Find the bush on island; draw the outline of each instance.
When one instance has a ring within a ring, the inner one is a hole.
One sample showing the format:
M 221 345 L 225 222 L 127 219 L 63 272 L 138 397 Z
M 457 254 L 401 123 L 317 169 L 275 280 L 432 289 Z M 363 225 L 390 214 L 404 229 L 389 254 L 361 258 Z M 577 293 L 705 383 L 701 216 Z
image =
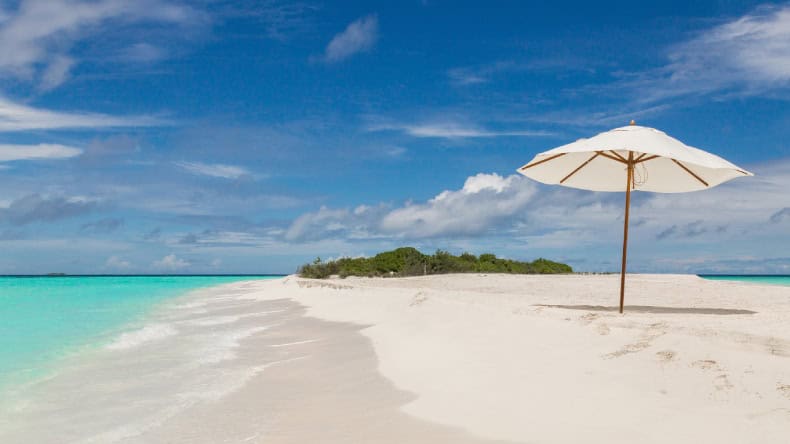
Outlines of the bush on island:
M 342 277 L 352 276 L 373 277 L 379 276 L 386 277 L 391 276 L 395 277 L 455 273 L 474 273 L 550 274 L 573 273 L 572 268 L 568 265 L 541 258 L 531 262 L 525 262 L 508 259 L 498 258 L 493 254 L 481 254 L 479 257 L 467 252 L 457 256 L 443 250 L 438 250 L 432 255 L 426 255 L 411 247 L 403 247 L 390 251 L 384 252 L 368 258 L 342 258 L 325 262 L 319 258 L 309 264 L 305 264 L 298 269 L 298 274 L 303 277 L 321 279 L 334 275 Z

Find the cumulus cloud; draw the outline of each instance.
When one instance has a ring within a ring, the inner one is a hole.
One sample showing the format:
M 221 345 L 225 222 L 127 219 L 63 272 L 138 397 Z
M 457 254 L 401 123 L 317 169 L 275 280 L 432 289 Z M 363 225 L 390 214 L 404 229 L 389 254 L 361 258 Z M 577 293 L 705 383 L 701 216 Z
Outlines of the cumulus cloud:
M 170 254 L 165 256 L 159 260 L 153 262 L 152 265 L 155 269 L 167 271 L 173 271 L 183 269 L 191 265 L 189 261 L 178 257 L 174 254 Z
M 111 256 L 106 260 L 105 265 L 106 268 L 114 269 L 119 270 L 126 270 L 132 267 L 132 263 L 127 260 L 125 260 L 117 256 Z
M 55 144 L 20 145 L 4 144 L 0 144 L 0 162 L 22 160 L 60 159 L 69 158 L 78 156 L 82 153 L 82 149 L 65 145 Z
M 65 197 L 61 196 L 45 197 L 38 194 L 31 194 L 12 201 L 7 208 L 0 208 L 0 221 L 4 220 L 16 225 L 24 225 L 37 222 L 51 222 L 83 215 L 94 211 L 99 205 L 98 201 L 82 197 Z
M 176 165 L 193 174 L 229 179 L 237 179 L 244 176 L 249 176 L 250 172 L 245 168 L 238 166 L 219 164 L 211 164 L 199 162 L 184 162 L 175 162 Z
M 376 15 L 368 15 L 357 20 L 349 24 L 345 30 L 334 36 L 325 49 L 324 60 L 330 63 L 342 61 L 358 53 L 371 50 L 375 44 L 378 38 L 378 19 Z
M 384 232 L 411 238 L 463 235 L 479 235 L 496 226 L 501 222 L 523 211 L 534 195 L 537 188 L 534 184 L 519 176 L 514 175 L 503 177 L 496 174 L 478 174 L 468 178 L 460 190 L 442 192 L 424 204 L 413 204 L 391 211 L 381 221 L 380 228 Z
M 515 254 L 539 254 L 562 260 L 563 256 L 584 257 L 587 269 L 614 269 L 622 239 L 624 197 L 622 193 L 598 193 L 540 184 L 519 176 L 502 176 L 494 174 L 477 174 L 466 179 L 462 187 L 442 192 L 423 202 L 411 202 L 398 206 L 383 204 L 353 208 L 323 208 L 298 216 L 283 234 L 285 242 L 298 243 L 335 242 L 343 249 L 329 251 L 333 255 L 368 247 L 373 250 L 394 244 L 428 245 L 443 248 L 462 246 L 471 250 L 484 251 L 492 249 Z M 676 256 L 697 257 L 703 252 L 708 255 L 697 264 L 698 269 L 729 257 L 742 256 L 755 249 L 755 243 L 762 245 L 758 250 L 768 257 L 782 255 L 780 246 L 790 241 L 783 222 L 789 219 L 790 197 L 785 190 L 790 189 L 790 161 L 750 166 L 758 176 L 733 181 L 706 191 L 670 195 L 636 192 L 632 197 L 630 242 L 635 253 L 634 263 L 643 270 L 688 271 L 696 265 L 671 262 Z
M 536 186 L 520 176 L 503 177 L 496 174 L 479 174 L 468 178 L 461 189 L 444 191 L 423 204 L 410 204 L 394 209 L 384 204 L 373 206 L 359 206 L 352 210 L 322 208 L 315 212 L 305 214 L 297 218 L 284 233 L 287 240 L 306 240 L 337 236 L 353 239 L 366 239 L 386 237 L 399 237 L 416 239 L 459 235 L 474 236 L 482 234 L 504 220 L 523 211 L 536 191 Z

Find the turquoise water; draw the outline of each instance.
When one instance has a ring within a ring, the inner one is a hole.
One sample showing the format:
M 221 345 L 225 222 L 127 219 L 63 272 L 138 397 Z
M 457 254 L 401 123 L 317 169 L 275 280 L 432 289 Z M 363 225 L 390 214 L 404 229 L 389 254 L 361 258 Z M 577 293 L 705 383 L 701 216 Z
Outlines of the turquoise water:
M 735 281 L 777 285 L 790 286 L 790 276 L 786 275 L 698 275 L 704 279 L 715 280 Z
M 0 277 L 0 392 L 5 387 L 34 379 L 45 374 L 60 358 L 71 355 L 82 349 L 103 343 L 122 330 L 126 324 L 140 318 L 157 304 L 196 288 L 244 280 L 274 278 L 278 276 L 94 276 L 90 277 Z

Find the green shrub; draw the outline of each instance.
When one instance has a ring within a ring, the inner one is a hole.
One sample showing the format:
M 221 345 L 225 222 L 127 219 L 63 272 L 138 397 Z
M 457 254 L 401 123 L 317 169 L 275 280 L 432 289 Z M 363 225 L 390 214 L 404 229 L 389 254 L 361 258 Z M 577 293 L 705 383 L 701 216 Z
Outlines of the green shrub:
M 568 265 L 541 258 L 531 262 L 524 262 L 498 258 L 493 254 L 482 254 L 478 257 L 470 253 L 464 253 L 459 256 L 455 256 L 445 250 L 437 250 L 434 255 L 425 255 L 415 248 L 404 247 L 381 253 L 369 258 L 346 258 L 325 262 L 318 258 L 311 263 L 302 266 L 297 270 L 300 276 L 308 278 L 323 279 L 335 274 L 341 277 L 354 276 L 372 277 L 377 276 L 415 276 L 427 274 L 464 273 L 472 272 L 491 273 L 540 274 L 573 273 L 572 268 Z

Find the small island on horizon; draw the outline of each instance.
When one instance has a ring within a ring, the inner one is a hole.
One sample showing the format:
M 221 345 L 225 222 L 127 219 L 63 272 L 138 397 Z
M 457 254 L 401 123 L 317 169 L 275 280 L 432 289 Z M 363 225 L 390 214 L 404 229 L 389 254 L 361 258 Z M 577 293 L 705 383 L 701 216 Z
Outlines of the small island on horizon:
M 488 253 L 477 256 L 467 252 L 457 256 L 443 250 L 438 250 L 432 255 L 427 255 L 412 247 L 402 247 L 391 251 L 383 252 L 371 257 L 347 258 L 325 261 L 319 258 L 298 268 L 297 272 L 301 277 L 319 279 L 324 279 L 334 275 L 343 278 L 350 276 L 369 277 L 398 277 L 461 273 L 498 273 L 521 274 L 569 274 L 574 272 L 570 265 L 541 258 L 528 262 L 499 258 L 492 254 Z

